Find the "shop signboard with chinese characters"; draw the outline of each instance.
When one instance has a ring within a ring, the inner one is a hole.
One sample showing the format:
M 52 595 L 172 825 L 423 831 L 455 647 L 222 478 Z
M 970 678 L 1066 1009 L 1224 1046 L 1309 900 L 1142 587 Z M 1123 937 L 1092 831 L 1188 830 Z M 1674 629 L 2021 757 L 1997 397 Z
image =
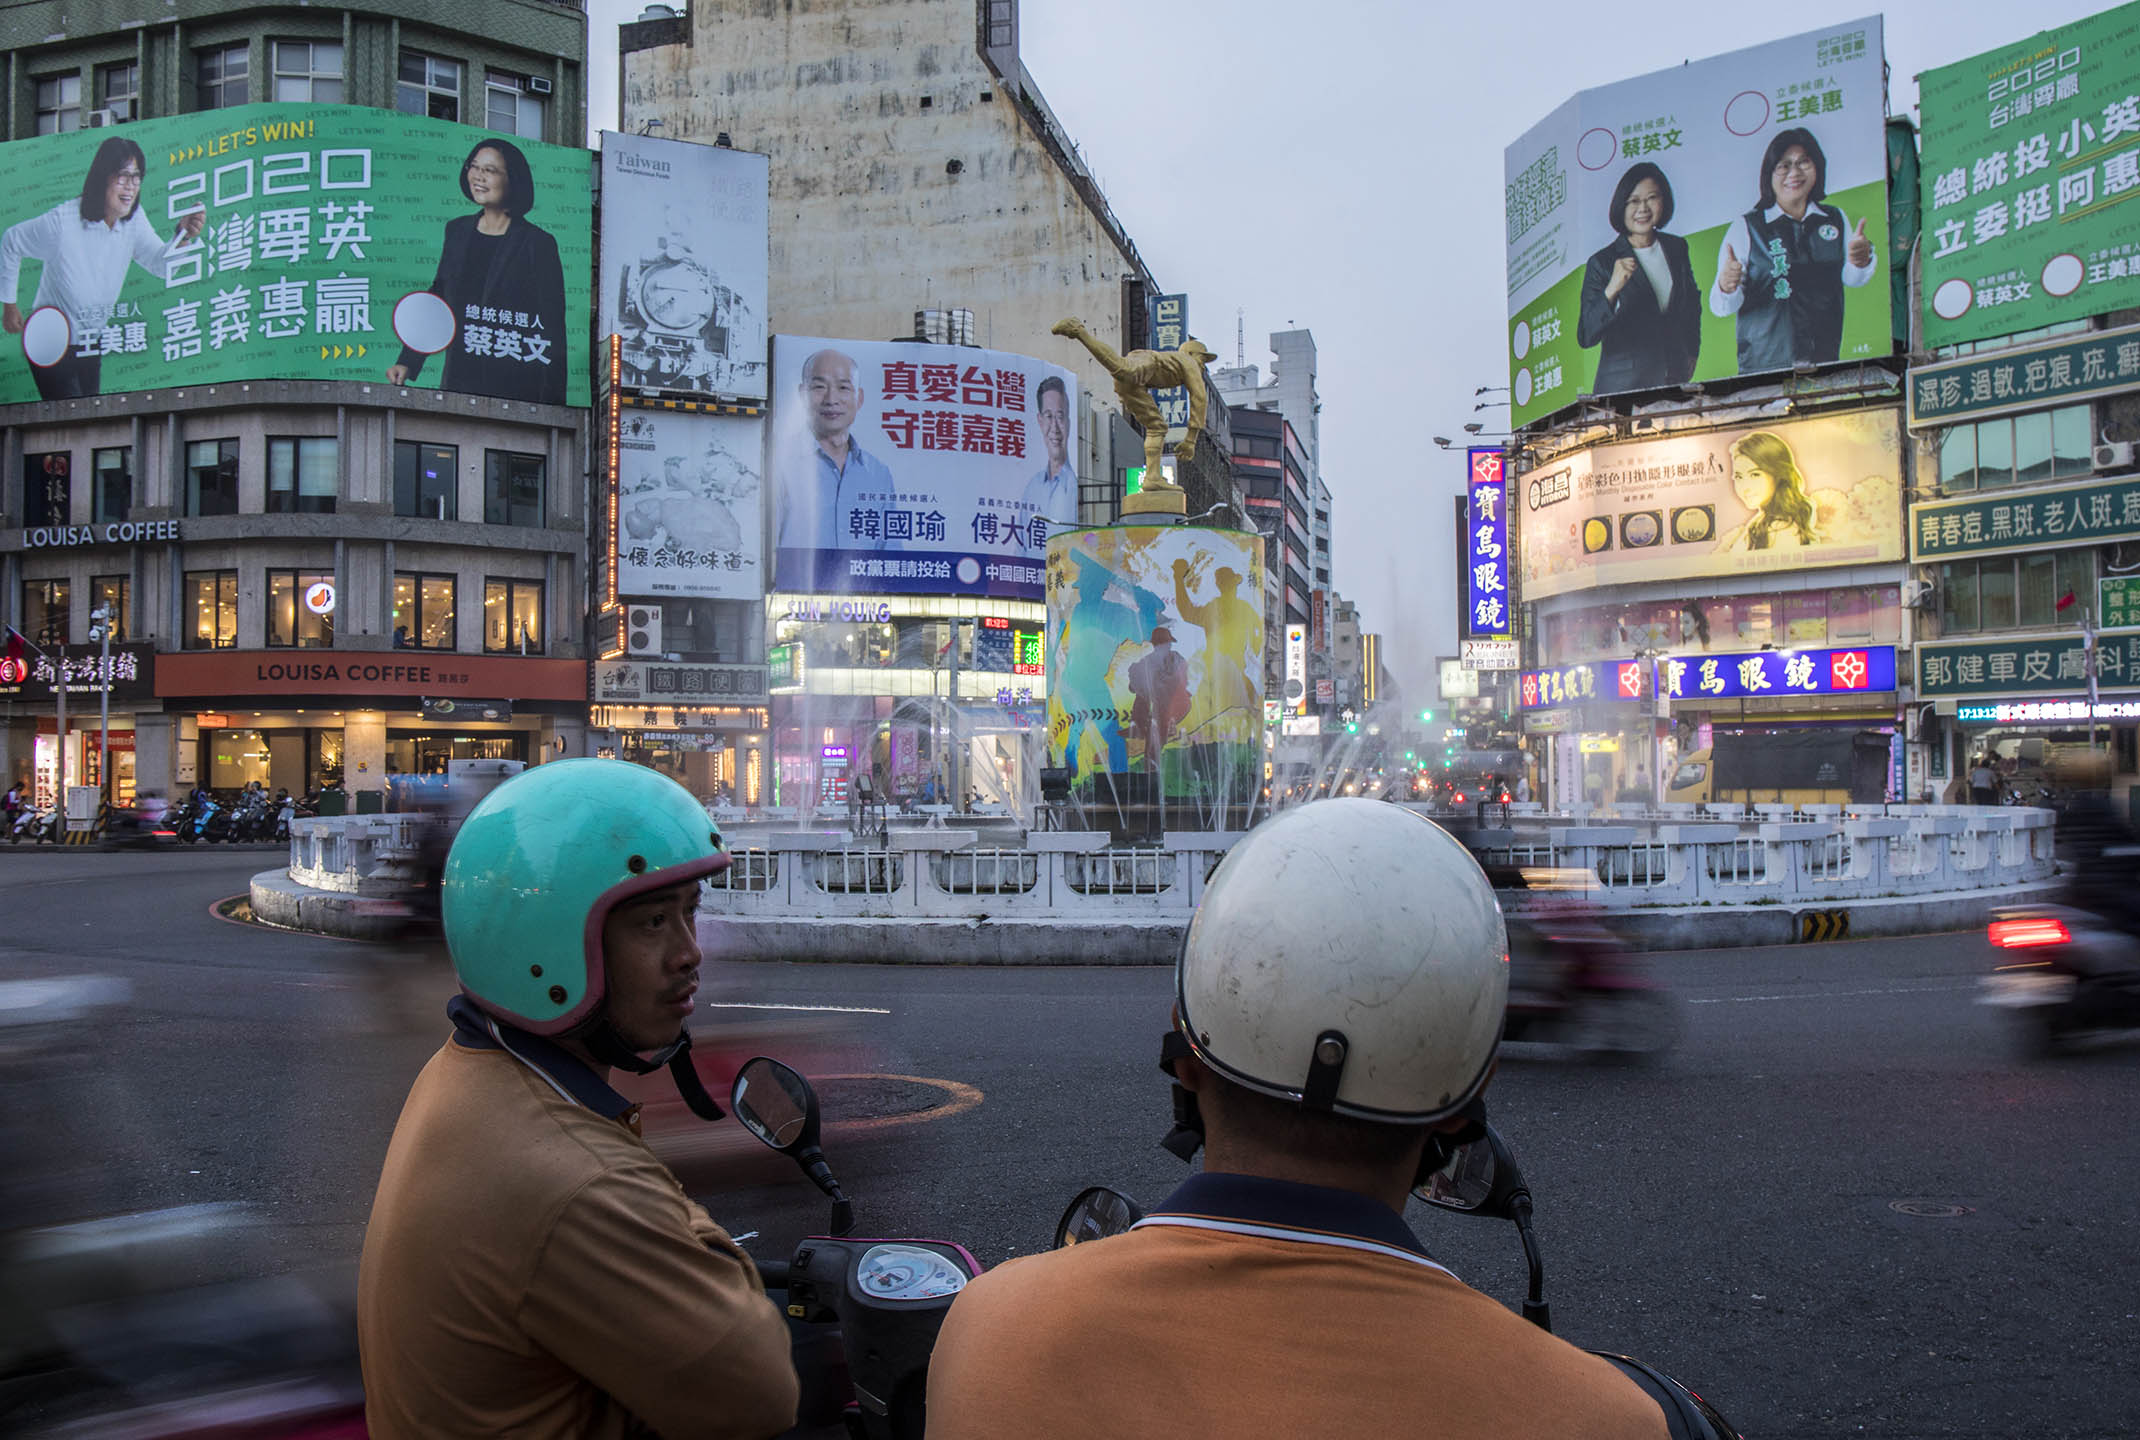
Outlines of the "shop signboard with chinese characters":
M 1503 671 L 1520 669 L 1520 642 L 1512 638 L 1466 638 L 1459 641 L 1461 665 L 1469 669 Z
M 28 322 L 0 348 L 0 404 L 255 379 L 341 380 L 399 384 L 558 405 L 586 406 L 593 250 L 589 153 L 377 108 L 328 104 L 257 104 L 187 113 L 22 140 L 0 153 L 0 299 L 18 307 Z M 478 196 L 522 204 L 509 232 L 492 243 L 477 241 Z M 91 231 L 117 236 L 117 267 L 91 259 Z M 140 174 L 131 210 L 125 176 Z
M 2009 413 L 2091 401 L 2140 388 L 2140 327 L 2124 327 L 1912 367 L 1909 382 L 1911 428 L 1938 427 Z
M 643 702 L 670 705 L 763 705 L 769 701 L 768 667 L 757 665 L 674 663 L 623 660 L 593 661 L 591 698 L 595 703 Z
M 2105 481 L 1989 493 L 1967 498 L 1912 505 L 1909 519 L 1912 563 L 2104 543 L 2140 537 L 2140 474 Z
M 780 336 L 775 339 L 767 461 L 776 537 L 775 581 L 780 590 L 994 596 L 1043 599 L 1048 536 L 1076 521 L 1078 384 L 1071 371 L 1030 357 L 975 348 Z
M 505 697 L 518 702 L 587 700 L 588 663 L 581 660 L 399 650 L 376 652 L 282 650 L 165 652 L 156 658 L 153 693 L 162 698 L 253 696 L 287 699 L 314 695 L 352 697 L 377 703 L 438 697 L 461 698 Z
M 1535 467 L 1511 485 L 1526 601 L 1597 586 L 1731 576 L 1900 560 L 1905 553 L 1900 482 L 1902 425 L 1898 410 L 1887 408 L 1602 445 Z
M 1657 662 L 1659 694 L 1673 703 L 1715 700 L 1894 692 L 1897 687 L 1896 651 L 1890 646 L 1844 648 L 1665 657 Z
M 157 656 L 154 643 L 128 642 L 111 646 L 108 658 L 97 649 L 80 648 L 64 655 L 66 686 L 70 706 L 86 698 L 94 709 L 99 697 L 108 692 L 112 705 L 127 705 L 154 700 Z M 62 656 L 56 646 L 44 654 L 26 650 L 19 667 L 10 665 L 0 669 L 0 700 L 53 701 Z
M 1962 725 L 2069 724 L 2076 722 L 2132 721 L 2140 718 L 2140 701 L 2099 701 L 2092 708 L 2085 699 L 2072 700 L 2010 701 L 1958 704 L 1955 718 Z
M 2103 628 L 2140 627 L 2140 575 L 2103 576 L 2098 582 L 2099 600 L 2094 622 Z
M 759 419 L 623 406 L 616 417 L 616 584 L 619 595 L 633 598 L 680 597 L 758 601 L 764 593 L 762 497 L 763 422 Z
M 1527 425 L 1589 396 L 1659 388 L 1891 353 L 1893 320 L 1886 266 L 1888 213 L 1882 20 L 1873 15 L 1579 93 L 1505 150 L 1504 203 L 1509 374 L 1514 425 Z M 1638 253 L 1634 234 L 1655 234 Z
M 1467 450 L 1467 500 L 1465 538 L 1468 596 L 1466 635 L 1502 638 L 1509 633 L 1511 617 L 1504 455 L 1500 449 L 1476 447 Z
M 769 158 L 765 155 L 714 145 L 605 131 L 600 135 L 601 217 L 599 335 L 621 337 L 621 384 L 637 389 L 762 401 L 766 398 Z
M 1146 301 L 1148 348 L 1159 351 L 1179 349 L 1190 337 L 1186 294 L 1148 295 Z M 1170 445 L 1178 444 L 1186 437 L 1190 403 L 1187 388 L 1168 387 L 1152 391 L 1152 398 L 1159 407 L 1166 427 L 1166 442 Z
M 1460 660 L 1440 659 L 1438 663 L 1439 677 L 1439 697 L 1444 700 L 1477 698 L 1480 692 L 1479 677 L 1476 669 L 1466 665 Z
M 1917 647 L 1917 694 L 1920 699 L 1991 695 L 2086 694 L 2088 685 L 2085 643 L 2079 630 L 2064 634 L 1996 640 L 1921 643 Z M 2098 632 L 2096 649 L 2099 682 L 2105 690 L 2140 685 L 2140 631 Z
M 2140 196 L 2140 4 L 2128 3 L 1920 75 L 1921 141 L 1923 344 L 1932 348 L 2025 331 L 2140 304 L 2140 204 L 2127 203 Z
M 1649 693 L 1647 666 L 1635 660 L 1614 660 L 1567 665 L 1550 669 L 1523 671 L 1519 683 L 1519 710 L 1574 704 L 1585 701 L 1637 701 Z

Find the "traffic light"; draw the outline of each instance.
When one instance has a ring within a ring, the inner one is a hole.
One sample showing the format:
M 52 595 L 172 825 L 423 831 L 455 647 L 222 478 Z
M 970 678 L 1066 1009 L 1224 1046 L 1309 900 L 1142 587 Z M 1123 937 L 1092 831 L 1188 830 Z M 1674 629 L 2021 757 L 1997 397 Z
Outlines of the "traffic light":
M 1430 708 L 1424 709 L 1420 712 L 1420 719 L 1422 723 L 1431 723 L 1433 719 L 1433 713 Z
M 1348 735 L 1356 735 L 1359 730 L 1359 725 L 1357 721 L 1347 721 L 1345 725 L 1345 730 Z
M 1404 754 L 1404 758 L 1408 761 L 1414 760 L 1416 758 L 1414 750 L 1407 750 Z

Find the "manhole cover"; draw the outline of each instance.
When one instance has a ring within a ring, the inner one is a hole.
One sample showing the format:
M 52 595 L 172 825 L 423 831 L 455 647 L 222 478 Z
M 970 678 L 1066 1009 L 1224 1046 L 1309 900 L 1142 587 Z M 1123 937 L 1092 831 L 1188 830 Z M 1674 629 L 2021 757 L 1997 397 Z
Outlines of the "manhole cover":
M 829 1123 L 863 1119 L 876 1119 L 915 1114 L 945 1105 L 948 1097 L 942 1084 L 931 1084 L 891 1075 L 828 1076 L 813 1082 L 822 1102 L 824 1118 Z
M 1889 1203 L 1889 1209 L 1902 1214 L 1920 1218 L 1956 1218 L 1974 1213 L 1972 1207 L 1943 1202 L 1923 1200 L 1897 1200 Z

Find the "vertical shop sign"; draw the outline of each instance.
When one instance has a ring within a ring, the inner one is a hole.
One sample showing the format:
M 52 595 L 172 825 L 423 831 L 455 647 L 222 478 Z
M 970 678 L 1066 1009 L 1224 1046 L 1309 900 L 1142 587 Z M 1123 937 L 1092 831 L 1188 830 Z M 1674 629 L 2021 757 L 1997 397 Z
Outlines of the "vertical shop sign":
M 1466 564 L 1468 575 L 1467 635 L 1497 637 L 1508 634 L 1510 617 L 1504 454 L 1497 448 L 1473 448 L 1468 451 L 1468 495 L 1465 536 Z

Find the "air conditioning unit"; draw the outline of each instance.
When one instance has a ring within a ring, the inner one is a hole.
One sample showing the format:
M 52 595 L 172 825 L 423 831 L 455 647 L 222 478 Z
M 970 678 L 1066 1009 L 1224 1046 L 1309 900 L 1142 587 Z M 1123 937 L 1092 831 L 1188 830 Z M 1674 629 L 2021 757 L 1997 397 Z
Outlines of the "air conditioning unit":
M 2132 467 L 2134 456 L 2134 445 L 2130 442 L 2102 442 L 2093 447 L 2093 467 L 2097 472 Z
M 552 81 L 545 77 L 529 75 L 522 77 L 522 88 L 528 94 L 546 96 L 551 94 L 553 88 Z
M 1922 609 L 1931 608 L 1935 593 L 1933 582 L 1926 580 L 1914 580 L 1903 583 L 1900 595 L 1902 606 L 1909 609 Z
M 662 633 L 663 609 L 659 604 L 634 604 L 626 606 L 625 623 L 625 649 L 627 654 L 635 656 L 657 656 L 663 653 Z
M 95 109 L 89 112 L 88 121 L 89 128 L 103 128 L 115 125 L 130 117 L 115 106 L 114 107 Z

